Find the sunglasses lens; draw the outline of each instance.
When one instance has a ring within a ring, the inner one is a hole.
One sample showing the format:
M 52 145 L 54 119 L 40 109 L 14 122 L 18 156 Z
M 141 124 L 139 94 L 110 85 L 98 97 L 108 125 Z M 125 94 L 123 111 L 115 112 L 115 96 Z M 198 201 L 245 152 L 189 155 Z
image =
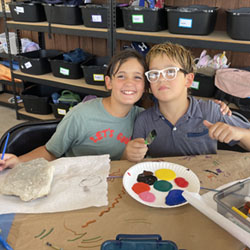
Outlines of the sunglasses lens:
M 149 73 L 148 71 L 147 77 L 149 82 L 156 82 L 158 80 L 159 76 L 159 72 L 157 71 L 150 71 Z
M 169 80 L 173 80 L 176 76 L 176 72 L 177 73 L 175 68 L 168 68 L 170 69 L 166 69 L 163 74 L 164 74 L 165 79 Z

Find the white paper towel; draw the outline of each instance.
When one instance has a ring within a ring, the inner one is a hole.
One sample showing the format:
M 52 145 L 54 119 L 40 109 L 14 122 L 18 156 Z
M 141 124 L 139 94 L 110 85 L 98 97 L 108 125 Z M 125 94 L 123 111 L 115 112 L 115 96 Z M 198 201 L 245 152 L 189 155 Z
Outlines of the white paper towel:
M 249 247 L 250 247 L 250 233 L 249 233 L 219 213 L 217 211 L 215 207 L 215 209 L 210 206 L 198 193 L 188 192 L 189 191 L 184 191 L 182 195 L 188 202 L 198 210 L 224 229 L 244 244 Z
M 13 213 L 42 213 L 66 211 L 80 209 L 92 206 L 103 206 L 108 205 L 107 190 L 108 186 L 107 182 L 107 178 L 109 174 L 110 166 L 110 162 L 109 155 L 102 155 L 98 156 L 92 156 L 72 157 L 60 158 L 49 163 L 54 166 L 54 174 L 50 192 L 48 196 L 44 197 L 28 202 L 21 201 L 19 197 L 4 195 L 0 194 L 0 214 Z M 2 181 L 8 170 L 6 170 L 0 173 L 0 181 Z

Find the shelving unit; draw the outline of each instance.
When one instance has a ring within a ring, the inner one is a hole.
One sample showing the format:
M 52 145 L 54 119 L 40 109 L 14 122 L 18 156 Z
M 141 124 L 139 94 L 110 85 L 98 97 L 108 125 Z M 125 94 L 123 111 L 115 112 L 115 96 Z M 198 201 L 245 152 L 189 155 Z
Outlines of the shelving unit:
M 127 30 L 124 28 L 116 28 L 115 20 L 116 2 L 115 0 L 106 0 L 109 6 L 108 11 L 108 28 L 90 28 L 83 25 L 74 25 L 50 24 L 47 22 L 40 22 L 36 23 L 28 22 L 18 22 L 10 20 L 6 20 L 6 28 L 18 31 L 21 30 L 34 31 L 39 33 L 39 41 L 45 42 L 44 41 L 43 33 L 48 33 L 68 35 L 84 37 L 101 38 L 107 40 L 107 55 L 112 56 L 115 52 L 117 40 L 128 41 L 133 41 L 153 43 L 160 43 L 168 41 L 179 43 L 185 46 L 194 48 L 215 49 L 250 53 L 250 41 L 233 40 L 227 35 L 226 31 L 215 31 L 208 35 L 203 36 L 191 35 L 173 34 L 166 30 L 155 32 L 144 32 Z M 51 86 L 69 90 L 80 93 L 88 94 L 92 94 L 100 96 L 108 96 L 109 94 L 104 86 L 87 85 L 84 78 L 76 80 L 60 78 L 55 77 L 51 74 L 39 75 L 31 75 L 23 73 L 20 71 L 13 71 L 12 74 L 13 78 L 17 78 L 25 81 L 34 82 L 38 84 Z M 40 119 L 42 118 L 29 113 L 25 114 L 22 110 L 17 110 L 17 118 L 20 119 L 23 115 L 32 117 L 36 119 Z M 4 54 L 5 58 L 8 58 L 8 55 Z M 42 48 L 46 47 L 43 43 Z M 1 12 L 0 16 L 4 14 Z
M 89 28 L 83 25 L 74 25 L 50 24 L 47 22 L 38 22 L 34 23 L 28 22 L 18 22 L 9 20 L 5 23 L 9 29 L 13 29 L 17 31 L 22 30 L 35 31 L 41 33 L 50 32 L 54 34 L 61 34 L 68 35 L 89 37 L 98 38 L 102 38 L 107 39 L 107 47 L 108 55 L 112 56 L 113 50 L 111 40 L 112 34 L 111 30 L 107 28 Z M 108 96 L 109 92 L 102 86 L 90 85 L 85 82 L 84 78 L 75 80 L 71 79 L 60 78 L 54 77 L 52 73 L 47 74 L 43 75 L 34 75 L 26 74 L 18 70 L 12 72 L 13 78 L 17 78 L 26 81 L 33 82 L 38 84 L 56 87 L 62 89 L 67 89 L 78 93 L 89 94 L 100 96 Z M 17 112 L 17 118 L 19 119 L 23 118 L 36 119 L 54 119 L 53 113 L 52 115 L 39 115 L 28 113 L 23 109 L 19 109 Z

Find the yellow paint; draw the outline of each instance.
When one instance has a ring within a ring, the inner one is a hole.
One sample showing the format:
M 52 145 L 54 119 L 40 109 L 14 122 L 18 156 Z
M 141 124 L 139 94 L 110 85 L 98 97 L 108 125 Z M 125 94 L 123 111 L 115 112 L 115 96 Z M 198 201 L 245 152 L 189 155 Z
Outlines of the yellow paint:
M 176 174 L 173 170 L 167 169 L 159 169 L 155 171 L 155 175 L 158 179 L 163 180 L 170 181 L 176 178 Z

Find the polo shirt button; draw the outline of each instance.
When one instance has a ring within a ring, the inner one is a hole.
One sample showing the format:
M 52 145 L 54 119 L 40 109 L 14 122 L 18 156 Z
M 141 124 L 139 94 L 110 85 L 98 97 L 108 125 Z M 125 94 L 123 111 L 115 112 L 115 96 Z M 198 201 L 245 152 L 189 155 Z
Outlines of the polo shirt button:
M 176 131 L 178 129 L 175 127 L 174 126 L 173 131 Z

